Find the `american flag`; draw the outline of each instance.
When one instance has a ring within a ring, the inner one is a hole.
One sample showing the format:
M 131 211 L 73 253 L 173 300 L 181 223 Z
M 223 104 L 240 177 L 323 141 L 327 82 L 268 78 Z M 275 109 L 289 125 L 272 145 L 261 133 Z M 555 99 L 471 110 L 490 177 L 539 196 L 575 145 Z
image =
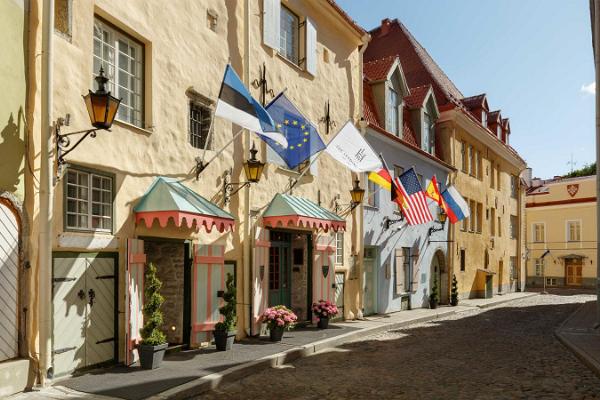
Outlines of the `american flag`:
M 403 212 L 409 225 L 423 224 L 433 220 L 433 217 L 428 207 L 426 197 L 418 178 L 414 168 L 411 168 L 400 176 L 398 180 L 400 190 L 404 199 Z

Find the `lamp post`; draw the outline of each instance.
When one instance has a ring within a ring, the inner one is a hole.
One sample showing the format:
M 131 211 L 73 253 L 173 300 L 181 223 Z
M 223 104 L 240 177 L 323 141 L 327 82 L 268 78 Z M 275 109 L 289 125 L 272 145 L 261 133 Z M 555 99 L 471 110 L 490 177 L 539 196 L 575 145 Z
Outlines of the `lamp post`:
M 257 151 L 254 142 L 250 151 L 251 156 L 243 165 L 247 181 L 241 182 L 229 182 L 227 177 L 229 174 L 226 175 L 223 184 L 223 193 L 224 203 L 228 204 L 232 196 L 239 192 L 243 188 L 253 183 L 257 183 L 260 181 L 265 164 L 256 158 Z

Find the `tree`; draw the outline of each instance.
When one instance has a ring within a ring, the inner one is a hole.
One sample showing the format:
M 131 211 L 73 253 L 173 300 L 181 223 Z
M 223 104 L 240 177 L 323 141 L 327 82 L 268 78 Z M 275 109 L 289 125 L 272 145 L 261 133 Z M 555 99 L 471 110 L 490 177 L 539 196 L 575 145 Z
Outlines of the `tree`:
M 143 309 L 144 317 L 144 325 L 140 332 L 142 339 L 141 344 L 145 345 L 156 346 L 166 343 L 166 337 L 161 328 L 163 324 L 163 316 L 160 310 L 164 300 L 160 293 L 160 289 L 162 284 L 157 275 L 157 267 L 151 262 L 146 269 L 145 278 L 145 301 Z
M 564 178 L 578 177 L 594 175 L 596 174 L 596 162 L 594 162 L 590 164 L 585 164 L 582 168 L 575 170 L 563 176 Z
M 234 330 L 236 326 L 236 289 L 233 275 L 228 272 L 226 283 L 226 290 L 223 295 L 224 305 L 219 308 L 219 312 L 223 315 L 224 319 L 223 321 L 216 324 L 215 326 L 215 330 L 220 330 L 229 332 Z

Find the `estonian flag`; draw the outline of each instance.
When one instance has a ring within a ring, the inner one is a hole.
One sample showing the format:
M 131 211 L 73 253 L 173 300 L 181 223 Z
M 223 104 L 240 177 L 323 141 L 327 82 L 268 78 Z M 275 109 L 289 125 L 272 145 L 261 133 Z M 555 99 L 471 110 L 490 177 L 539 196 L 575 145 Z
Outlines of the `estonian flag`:
M 242 127 L 273 140 L 287 148 L 287 140 L 282 134 L 278 132 L 272 119 L 263 107 L 253 98 L 229 63 L 226 68 L 217 103 L 215 115 L 228 120 Z

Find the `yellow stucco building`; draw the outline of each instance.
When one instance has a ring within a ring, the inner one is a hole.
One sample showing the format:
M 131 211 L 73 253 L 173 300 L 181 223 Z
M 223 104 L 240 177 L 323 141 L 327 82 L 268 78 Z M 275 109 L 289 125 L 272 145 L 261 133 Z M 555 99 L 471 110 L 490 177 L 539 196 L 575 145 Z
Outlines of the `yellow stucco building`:
M 349 210 L 351 187 L 356 176 L 327 155 L 319 157 L 291 191 L 289 187 L 303 171 L 285 169 L 257 135 L 244 131 L 213 114 L 226 65 L 230 64 L 256 99 L 268 102 L 282 90 L 318 129 L 326 143 L 346 121 L 358 122 L 362 113 L 362 49 L 369 37 L 331 0 L 312 1 L 290 0 L 189 2 L 187 7 L 156 1 L 126 1 L 101 0 L 93 2 L 54 1 L 54 18 L 49 19 L 45 1 L 31 1 L 29 67 L 29 128 L 33 139 L 30 152 L 33 173 L 25 188 L 35 194 L 28 205 L 32 295 L 27 300 L 33 325 L 27 332 L 34 364 L 32 375 L 43 381 L 101 362 L 135 362 L 140 325 L 144 264 L 154 262 L 163 281 L 165 328 L 170 344 L 196 347 L 208 341 L 218 317 L 219 298 L 226 273 L 234 273 L 238 292 L 238 337 L 260 334 L 260 314 L 268 305 L 289 304 L 303 320 L 311 320 L 310 302 L 320 298 L 330 299 L 342 307 L 344 318 L 355 318 L 361 307 L 360 272 L 362 241 L 362 209 Z M 122 100 L 112 131 L 99 131 L 74 148 L 78 135 L 57 147 L 57 134 L 91 129 L 89 116 L 81 96 L 96 88 L 94 80 L 102 65 L 109 80 L 108 89 Z M 255 144 L 259 159 L 267 163 L 260 182 L 247 186 L 243 165 Z M 310 208 L 311 215 L 300 215 L 297 201 Z M 295 209 L 295 219 L 287 220 L 280 210 Z M 54 25 L 50 37 L 43 35 L 51 19 Z M 197 167 L 217 156 L 202 171 Z M 80 332 L 79 326 L 95 327 Z M 51 154 L 48 167 L 44 154 Z
M 527 256 L 527 285 L 541 287 L 545 283 L 547 287 L 557 286 L 578 287 L 595 287 L 597 273 L 596 242 L 596 175 L 583 177 L 565 178 L 558 177 L 546 180 L 534 178 L 527 192 L 526 201 Z

